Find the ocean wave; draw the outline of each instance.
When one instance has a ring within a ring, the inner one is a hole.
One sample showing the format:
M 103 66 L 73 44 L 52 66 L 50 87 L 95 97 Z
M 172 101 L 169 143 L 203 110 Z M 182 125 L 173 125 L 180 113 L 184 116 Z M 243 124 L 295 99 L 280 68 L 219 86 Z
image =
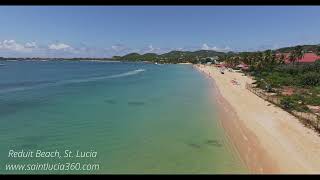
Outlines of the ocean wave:
M 3 89 L 1 90 L 0 88 L 0 93 L 6 93 L 18 91 L 28 90 L 37 88 L 41 88 L 51 86 L 55 86 L 71 84 L 76 83 L 83 83 L 97 81 L 106 79 L 110 79 L 124 77 L 134 75 L 145 71 L 145 69 L 135 69 L 137 70 L 130 71 L 123 73 L 112 75 L 105 76 L 93 77 L 81 79 L 76 79 L 66 80 L 54 82 L 44 84 L 34 85 L 36 86 L 19 87 Z

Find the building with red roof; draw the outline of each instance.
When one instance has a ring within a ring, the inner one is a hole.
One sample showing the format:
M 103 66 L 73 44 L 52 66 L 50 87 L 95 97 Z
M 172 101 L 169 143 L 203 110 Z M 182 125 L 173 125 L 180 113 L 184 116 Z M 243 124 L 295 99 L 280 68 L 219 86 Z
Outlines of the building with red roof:
M 242 64 L 241 62 L 238 66 L 237 64 L 237 67 L 243 70 L 248 70 L 249 69 L 249 65 L 246 64 L 242 62 Z
M 320 59 L 320 56 L 315 55 L 317 54 L 311 53 L 305 53 L 303 57 L 303 58 L 297 60 L 296 62 L 306 63 L 310 63 L 314 62 L 319 59 Z M 285 63 L 291 63 L 289 59 L 289 57 L 290 53 L 284 53 L 285 57 Z

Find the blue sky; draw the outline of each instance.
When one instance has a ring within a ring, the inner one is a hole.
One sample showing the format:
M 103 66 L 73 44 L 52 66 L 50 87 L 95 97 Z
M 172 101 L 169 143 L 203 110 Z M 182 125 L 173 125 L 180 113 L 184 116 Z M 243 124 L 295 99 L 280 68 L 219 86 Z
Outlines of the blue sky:
M 320 6 L 186 6 L 0 6 L 0 56 L 35 57 L 108 57 L 115 55 L 121 55 L 132 52 L 145 53 L 149 52 L 162 53 L 173 50 L 188 50 L 209 49 L 221 51 L 250 51 L 276 48 L 300 44 L 320 44 Z

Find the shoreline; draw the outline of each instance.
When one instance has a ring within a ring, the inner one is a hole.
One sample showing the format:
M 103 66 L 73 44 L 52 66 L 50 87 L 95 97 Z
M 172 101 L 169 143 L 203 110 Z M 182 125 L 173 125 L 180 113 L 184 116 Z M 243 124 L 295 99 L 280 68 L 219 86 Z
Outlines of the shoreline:
M 320 137 L 314 131 L 303 126 L 298 119 L 278 107 L 274 106 L 253 94 L 244 87 L 246 82 L 251 83 L 254 81 L 238 72 L 226 72 L 222 75 L 216 67 L 200 65 L 194 65 L 194 67 L 206 76 L 213 85 L 212 95 L 217 104 L 222 127 L 225 131 L 227 136 L 237 151 L 242 161 L 251 173 L 269 173 L 273 174 L 280 173 L 320 173 Z M 240 84 L 234 86 L 230 81 L 235 78 Z

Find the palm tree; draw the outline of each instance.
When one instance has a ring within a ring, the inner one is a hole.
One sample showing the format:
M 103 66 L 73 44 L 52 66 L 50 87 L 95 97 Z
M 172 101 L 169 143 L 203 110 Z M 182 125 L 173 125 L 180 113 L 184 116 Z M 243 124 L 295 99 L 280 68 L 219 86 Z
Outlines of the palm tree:
M 249 57 L 249 53 L 245 52 L 244 51 L 241 55 L 241 61 L 246 64 L 249 64 L 249 59 L 250 61 Z
M 218 60 L 219 62 L 223 62 L 227 60 L 227 55 L 223 55 L 221 56 L 220 56 Z
M 232 60 L 230 55 L 225 55 L 227 56 L 223 56 L 222 60 L 227 64 L 231 64 L 231 60 Z
M 235 56 L 228 56 L 226 60 L 226 64 L 231 67 L 233 67 L 234 62 L 235 60 Z
M 296 61 L 298 61 L 304 57 L 305 52 L 302 47 L 303 46 L 297 46 L 294 48 L 294 52 L 296 59 Z
M 276 65 L 277 61 L 277 56 L 275 51 L 271 51 L 271 59 L 272 65 Z
M 317 46 L 315 54 L 318 56 L 320 56 L 320 46 Z
M 241 59 L 239 55 L 233 55 L 235 56 L 230 56 L 226 57 L 226 61 L 225 59 L 226 64 L 228 64 L 228 66 L 233 67 L 237 66 L 240 62 Z
M 254 53 L 252 53 L 248 55 L 248 65 L 251 66 L 252 66 L 255 59 Z
M 274 64 L 274 55 L 272 51 L 273 50 L 268 50 L 264 52 L 264 65 L 265 67 L 269 66 L 268 67 Z
M 289 55 L 288 60 L 293 64 L 294 64 L 297 58 L 296 57 L 296 53 L 295 55 L 294 51 L 291 51 Z
M 277 59 L 279 64 L 284 64 L 285 62 L 285 56 L 286 55 L 282 54 L 280 56 L 279 55 Z
M 253 56 L 253 60 L 254 59 L 252 64 L 254 68 L 254 69 L 258 70 L 263 68 L 264 56 L 265 55 L 261 52 L 255 52 Z
M 251 63 L 255 66 L 260 62 L 262 61 L 262 54 L 259 52 L 255 52 L 253 55 L 253 63 Z

